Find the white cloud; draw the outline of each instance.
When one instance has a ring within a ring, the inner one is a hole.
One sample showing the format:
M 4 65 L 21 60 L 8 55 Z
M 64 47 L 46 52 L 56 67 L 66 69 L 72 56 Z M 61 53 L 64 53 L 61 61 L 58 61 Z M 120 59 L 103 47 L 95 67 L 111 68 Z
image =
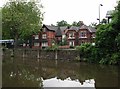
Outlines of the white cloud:
M 99 14 L 98 7 L 101 2 L 103 5 L 103 7 L 101 7 L 101 18 L 104 18 L 106 14 L 107 11 L 110 10 L 114 9 L 114 8 L 116 5 L 116 0 L 100 0 L 102 1 L 98 0 L 42 0 L 45 12 L 46 12 L 44 16 L 45 17 L 44 19 L 44 23 L 47 24 L 56 24 L 57 21 L 65 20 L 69 23 L 73 23 L 71 22 L 76 21 L 83 20 L 85 24 L 89 25 L 92 22 L 99 22 L 95 19 L 97 19 Z
M 88 25 L 92 22 L 98 22 L 97 19 L 99 14 L 98 11 L 99 13 L 98 7 L 101 2 L 104 5 L 101 8 L 101 19 L 105 17 L 107 11 L 109 10 L 113 10 L 116 5 L 117 5 L 116 1 L 118 0 L 41 0 L 42 3 L 44 7 L 43 10 L 45 12 L 44 17 L 44 24 L 56 24 L 57 21 L 65 20 L 69 23 L 72 23 L 74 21 L 78 21 L 82 20 L 84 23 Z M 9 0 L 3 0 L 1 1 L 0 2 L 0 7 L 7 1 Z

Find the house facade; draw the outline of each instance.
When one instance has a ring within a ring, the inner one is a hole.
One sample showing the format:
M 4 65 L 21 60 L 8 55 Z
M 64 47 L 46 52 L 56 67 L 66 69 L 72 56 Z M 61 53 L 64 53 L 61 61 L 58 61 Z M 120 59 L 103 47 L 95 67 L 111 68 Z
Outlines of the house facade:
M 32 41 L 32 48 L 37 48 L 35 47 L 39 48 L 37 47 L 41 48 L 50 47 L 55 44 L 63 45 L 60 43 L 63 43 L 65 41 L 68 43 L 65 45 L 73 46 L 82 45 L 80 44 L 87 43 L 92 43 L 94 42 L 96 29 L 93 28 L 85 25 L 83 24 L 82 26 L 76 27 L 78 26 L 74 26 L 66 27 L 68 26 L 60 27 L 55 26 L 43 25 L 43 26 L 41 30 L 38 34 L 34 35 L 33 34 Z M 67 40 L 64 40 L 65 39 Z
M 47 25 L 43 25 L 42 30 L 41 28 L 41 32 L 37 33 L 39 34 L 33 35 L 32 44 L 33 42 L 32 46 L 33 45 L 32 47 L 34 48 L 39 47 L 40 48 L 44 48 L 50 46 L 52 46 L 52 42 L 53 44 L 55 40 L 55 31 L 56 27 L 52 27 Z
M 78 45 L 82 44 L 83 43 L 94 43 L 95 35 L 96 29 L 93 28 L 85 25 L 83 25 L 79 28 L 78 33 Z
M 77 34 L 78 27 L 72 26 L 69 28 L 68 28 L 65 32 L 67 40 L 68 45 L 71 46 L 77 46 L 78 42 L 77 43 L 78 36 L 78 32 Z
M 68 29 L 66 31 L 66 35 L 68 44 L 71 46 L 75 46 L 80 45 L 84 43 L 94 43 L 96 29 L 93 28 L 85 25 L 83 25 L 79 27 L 73 26 L 72 26 Z

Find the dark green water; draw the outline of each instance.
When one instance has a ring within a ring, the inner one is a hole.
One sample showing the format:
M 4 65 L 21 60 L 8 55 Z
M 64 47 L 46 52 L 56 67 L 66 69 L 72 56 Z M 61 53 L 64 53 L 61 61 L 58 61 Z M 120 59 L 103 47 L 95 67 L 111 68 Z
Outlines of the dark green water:
M 69 87 L 73 86 L 74 87 L 79 87 L 80 84 L 86 86 L 87 86 L 92 83 L 89 82 L 91 80 L 94 80 L 94 87 L 118 87 L 118 68 L 117 66 L 113 66 L 101 65 L 91 64 L 76 62 L 71 61 L 55 60 L 43 60 L 31 59 L 23 58 L 25 59 L 15 58 L 5 58 L 3 59 L 2 74 L 2 82 L 3 87 L 41 87 L 39 86 L 46 87 L 51 87 L 57 86 L 62 87 L 67 84 L 67 88 L 69 85 Z M 85 84 L 83 83 L 86 81 L 90 83 Z

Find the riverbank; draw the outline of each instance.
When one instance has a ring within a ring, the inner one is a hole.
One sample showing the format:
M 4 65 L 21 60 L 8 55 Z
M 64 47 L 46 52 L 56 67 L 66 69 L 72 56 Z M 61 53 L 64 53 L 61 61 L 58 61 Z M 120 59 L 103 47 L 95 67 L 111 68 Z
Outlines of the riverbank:
M 45 59 L 50 60 L 50 59 L 65 60 L 74 61 L 81 62 L 79 61 L 85 62 L 99 64 L 103 64 L 97 61 L 100 60 L 95 58 L 96 55 L 91 55 L 91 53 L 86 52 L 88 51 L 82 52 L 78 51 L 80 50 L 74 49 L 65 49 L 53 50 L 37 49 L 33 48 L 35 49 L 27 48 L 23 48 L 19 49 L 4 49 L 3 52 L 3 57 L 8 58 L 12 57 L 21 58 L 37 59 L 43 59 L 41 60 Z M 118 64 L 113 64 L 115 65 L 119 65 L 120 62 L 116 63 Z M 85 56 L 87 55 L 88 57 L 86 58 Z M 80 55 L 83 54 L 85 55 Z
M 3 57 L 13 57 L 11 56 L 22 58 L 23 57 L 27 58 L 25 57 L 30 58 L 45 59 L 57 59 L 60 60 L 58 59 L 63 60 L 80 60 L 80 56 L 78 51 L 74 49 L 70 49 L 64 50 L 66 49 L 56 50 L 48 50 L 34 49 L 26 48 L 28 49 L 5 49 L 3 52 Z

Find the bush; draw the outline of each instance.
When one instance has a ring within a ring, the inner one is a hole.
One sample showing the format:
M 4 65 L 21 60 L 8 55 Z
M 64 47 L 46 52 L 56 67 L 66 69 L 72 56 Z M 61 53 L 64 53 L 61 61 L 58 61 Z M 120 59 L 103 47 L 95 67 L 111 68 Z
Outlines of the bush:
M 54 45 L 50 47 L 48 47 L 44 50 L 52 51 L 50 50 L 56 51 L 54 50 L 59 50 L 59 49 L 58 45 Z
M 118 64 L 118 62 L 120 59 L 120 53 L 113 53 L 111 57 L 111 61 L 110 59 L 109 64 Z
M 74 48 L 74 46 L 70 46 L 70 48 Z
M 81 46 L 76 46 L 76 50 L 79 51 L 80 55 L 80 58 L 84 59 L 85 57 L 86 61 L 91 62 L 96 62 L 96 49 L 94 45 L 93 47 L 93 45 L 89 43 L 84 43 L 86 44 L 82 44 Z

